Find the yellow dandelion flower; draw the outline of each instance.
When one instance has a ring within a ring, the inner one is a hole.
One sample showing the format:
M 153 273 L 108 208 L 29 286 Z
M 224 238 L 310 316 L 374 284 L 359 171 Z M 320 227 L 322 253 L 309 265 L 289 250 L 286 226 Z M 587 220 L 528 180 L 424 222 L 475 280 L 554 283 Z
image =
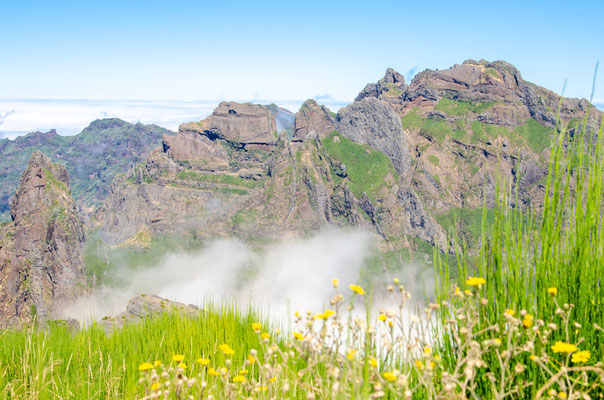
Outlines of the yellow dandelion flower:
M 252 330 L 256 331 L 260 331 L 262 327 L 263 326 L 259 323 L 255 322 L 256 323 L 252 323 Z
M 388 320 L 388 324 L 391 329 L 393 326 L 393 321 L 392 320 Z
M 454 292 L 453 295 L 457 297 L 462 297 L 463 295 L 459 287 L 456 287 Z
M 423 363 L 419 360 L 416 360 L 416 367 L 420 370 L 422 370 L 424 367 Z
M 424 354 L 427 358 L 431 353 L 431 351 L 432 351 L 430 347 L 425 347 L 424 350 Z
M 377 368 L 378 364 L 377 360 L 374 358 L 372 357 L 369 359 L 369 363 L 371 367 L 376 368 Z
M 249 371 L 247 369 L 243 369 L 238 373 L 241 375 L 246 375 Z
M 533 325 L 533 316 L 530 314 L 525 314 L 522 323 L 524 327 L 529 328 Z
M 558 291 L 559 290 L 555 287 L 551 287 L 547 289 L 547 292 L 552 295 L 557 295 Z
M 281 331 L 280 329 L 276 329 L 275 332 L 276 335 L 278 335 L 282 332 Z
M 185 356 L 183 355 L 173 355 L 172 357 L 172 361 L 177 362 L 182 362 L 184 360 Z
M 237 382 L 242 383 L 246 382 L 246 378 L 245 377 L 241 375 L 237 375 L 237 376 L 233 378 L 233 382 Z
M 255 362 L 255 358 L 251 355 L 248 355 L 247 360 L 247 361 L 249 364 L 253 364 Z
M 398 285 L 400 282 L 398 278 L 394 278 L 393 283 L 394 281 L 394 284 Z
M 466 289 L 465 291 L 464 289 L 464 293 L 469 296 L 473 295 L 472 294 L 472 292 L 470 290 Z
M 199 364 L 203 366 L 207 366 L 210 362 L 210 359 L 204 358 L 199 358 L 195 361 Z
M 396 377 L 393 372 L 388 371 L 384 373 L 383 376 L 386 380 L 390 382 L 394 382 L 396 379 Z
M 326 309 L 323 313 L 317 315 L 318 318 L 323 320 L 327 319 L 331 316 L 335 314 L 335 312 L 330 309 Z
M 534 355 L 530 355 L 529 359 L 532 361 L 537 361 L 538 359 L 538 357 L 537 356 L 533 354 Z
M 585 350 L 573 353 L 571 361 L 574 363 L 584 363 L 588 361 L 590 357 L 591 356 L 590 351 Z
M 269 340 L 270 338 L 270 334 L 265 332 L 261 334 L 261 339 L 264 340 Z
M 294 337 L 300 341 L 303 341 L 305 339 L 303 335 L 302 334 L 295 331 L 293 331 L 293 333 Z
M 276 382 L 277 378 L 278 377 L 273 377 L 269 379 L 269 382 L 272 383 Z
M 339 283 L 339 279 L 332 279 L 332 283 L 334 288 L 338 288 Z
M 220 373 L 216 371 L 213 367 L 210 367 L 208 370 L 208 374 L 212 376 L 219 376 L 220 374 Z
M 153 368 L 153 364 L 146 362 L 141 364 L 140 364 L 138 368 L 141 371 L 145 371 L 149 370 Z
M 434 358 L 435 361 L 438 362 L 441 360 L 441 356 L 437 355 L 435 355 Z
M 356 351 L 357 350 L 353 349 L 351 350 L 347 353 L 347 357 L 349 360 L 353 360 L 355 357 Z
M 483 278 L 478 277 L 474 277 L 470 276 L 468 280 L 466 280 L 466 284 L 469 286 L 478 286 L 486 283 L 486 280 Z
M 356 285 L 349 285 L 349 289 L 358 294 L 362 295 L 366 294 L 365 293 L 364 289 L 360 286 Z
M 155 391 L 159 389 L 160 385 L 160 384 L 161 383 L 157 382 L 153 384 L 152 383 L 151 390 L 154 391 Z
M 506 315 L 513 316 L 515 315 L 515 310 L 511 309 L 506 309 L 505 312 Z
M 378 320 L 384 322 L 387 320 L 387 316 L 385 314 L 381 314 L 378 316 Z
M 223 344 L 219 346 L 220 350 L 226 355 L 234 355 L 235 353 L 235 351 L 227 344 Z
M 566 393 L 564 392 L 559 392 L 557 396 L 560 399 L 566 399 L 567 397 Z
M 575 345 L 559 341 L 557 341 L 554 346 L 551 346 L 551 350 L 552 349 L 554 353 L 570 353 L 574 352 L 578 350 L 576 346 Z
M 162 362 L 158 360 L 156 360 L 155 362 L 154 360 L 154 365 L 152 365 L 156 368 L 157 368 L 162 365 Z
M 178 368 L 185 369 L 187 369 L 187 367 L 186 363 L 182 362 L 184 363 L 180 363 L 178 366 Z

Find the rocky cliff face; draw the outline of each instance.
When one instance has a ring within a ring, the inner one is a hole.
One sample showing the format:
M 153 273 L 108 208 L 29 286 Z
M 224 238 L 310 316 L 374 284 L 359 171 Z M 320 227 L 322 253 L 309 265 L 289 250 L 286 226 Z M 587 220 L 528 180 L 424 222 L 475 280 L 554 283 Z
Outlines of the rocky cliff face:
M 116 118 L 95 120 L 77 136 L 59 136 L 55 130 L 44 133 L 36 132 L 11 140 L 6 139 L 0 140 L 0 221 L 9 221 L 9 202 L 16 192 L 19 183 L 20 175 L 27 166 L 29 158 L 34 151 L 39 150 L 53 160 L 65 164 L 71 178 L 73 196 L 82 208 L 97 208 L 107 194 L 114 176 L 119 173 L 124 173 L 134 164 L 147 158 L 153 148 L 161 144 L 162 135 L 175 134 L 168 130 L 154 125 L 132 124 Z
M 12 222 L 4 224 L 0 241 L 0 320 L 3 325 L 11 325 L 36 319 L 43 322 L 53 318 L 55 309 L 85 292 L 87 287 L 85 269 L 81 256 L 81 245 L 84 240 L 83 227 L 77 213 L 75 202 L 71 196 L 68 173 L 63 165 L 52 163 L 48 157 L 37 151 L 31 157 L 27 168 L 22 176 L 19 188 L 11 204 Z

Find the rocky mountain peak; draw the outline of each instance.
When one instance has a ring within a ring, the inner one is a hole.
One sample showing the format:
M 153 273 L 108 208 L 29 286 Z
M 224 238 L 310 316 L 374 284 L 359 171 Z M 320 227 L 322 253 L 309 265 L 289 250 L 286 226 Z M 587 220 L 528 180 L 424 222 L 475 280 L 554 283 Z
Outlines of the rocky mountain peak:
M 102 119 L 97 119 L 90 123 L 88 127 L 83 130 L 88 131 L 105 130 L 110 129 L 127 127 L 131 124 L 121 119 L 117 118 L 106 118 Z
M 35 318 L 42 322 L 52 319 L 56 309 L 62 304 L 75 298 L 86 287 L 85 270 L 81 255 L 81 245 L 84 239 L 83 228 L 77 212 L 76 206 L 70 192 L 69 177 L 65 165 L 53 164 L 49 158 L 38 150 L 31 155 L 26 171 L 22 175 L 20 185 L 11 204 L 11 214 L 13 221 L 5 228 L 12 233 L 5 236 L 5 246 L 4 260 L 0 260 L 0 265 L 6 265 L 0 272 L 0 321 L 10 324 L 30 321 Z
M 391 68 L 386 69 L 385 76 L 376 83 L 368 83 L 355 99 L 355 101 L 359 101 L 366 97 L 372 97 L 379 98 L 382 96 L 393 97 L 397 97 L 406 91 L 407 85 L 404 76 Z

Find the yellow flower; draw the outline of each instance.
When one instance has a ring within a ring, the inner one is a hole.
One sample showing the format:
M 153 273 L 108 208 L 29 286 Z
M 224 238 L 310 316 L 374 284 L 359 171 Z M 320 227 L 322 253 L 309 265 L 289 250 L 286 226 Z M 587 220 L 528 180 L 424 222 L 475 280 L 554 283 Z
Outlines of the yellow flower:
M 219 372 L 218 372 L 212 367 L 211 366 L 208 370 L 208 374 L 212 376 L 218 376 L 220 375 Z
M 317 317 L 320 319 L 327 319 L 331 316 L 335 314 L 335 312 L 329 309 L 326 309 L 322 314 L 318 314 Z
M 160 384 L 161 383 L 157 382 L 155 383 L 151 386 L 151 390 L 154 391 L 158 390 L 160 386 Z
M 376 359 L 372 357 L 369 359 L 369 363 L 372 367 L 376 368 L 378 365 L 378 363 Z
M 269 340 L 270 338 L 270 334 L 265 332 L 261 334 L 261 339 L 264 340 Z
M 185 356 L 183 355 L 173 355 L 172 358 L 173 361 L 176 362 L 182 362 L 184 360 Z
M 205 358 L 199 358 L 195 361 L 201 365 L 204 366 L 208 365 L 210 362 L 210 360 Z
M 394 278 L 394 284 L 398 285 L 400 282 L 398 278 Z
M 269 382 L 272 383 L 276 382 L 277 378 L 278 377 L 273 377 L 269 379 Z
M 227 344 L 223 344 L 219 346 L 220 350 L 226 355 L 234 355 L 235 353 L 235 351 Z
M 187 367 L 186 363 L 182 362 L 184 363 L 180 363 L 178 366 L 178 367 L 183 369 L 187 369 Z
M 416 360 L 416 367 L 420 370 L 422 370 L 424 367 L 423 363 L 419 360 Z
M 547 292 L 550 294 L 555 295 L 553 296 L 557 295 L 558 291 L 559 290 L 555 287 L 551 287 L 547 289 Z
M 162 362 L 158 360 L 157 359 L 154 363 L 154 367 L 157 368 L 162 365 Z
M 237 376 L 233 378 L 233 382 L 238 382 L 242 383 L 246 382 L 246 378 L 245 377 L 241 375 L 237 375 Z
M 572 362 L 575 363 L 584 363 L 588 361 L 591 355 L 589 351 L 585 350 L 576 353 L 572 355 Z
M 463 295 L 459 287 L 456 287 L 454 292 L 453 295 L 457 297 L 462 297 Z
M 240 375 L 244 375 L 248 373 L 249 371 L 245 369 L 242 369 L 239 373 Z
M 506 309 L 505 312 L 506 315 L 513 316 L 515 315 L 515 310 L 511 309 Z
M 390 382 L 394 382 L 396 379 L 396 377 L 393 372 L 388 371 L 384 373 L 383 376 L 386 380 Z
M 145 371 L 149 370 L 153 368 L 153 364 L 146 362 L 139 365 L 139 370 L 141 371 Z
M 470 290 L 466 289 L 465 291 L 464 289 L 464 293 L 469 296 L 472 296 L 472 292 Z
M 566 399 L 567 397 L 566 393 L 564 392 L 559 392 L 557 396 L 558 396 L 559 399 Z
M 247 361 L 249 364 L 253 364 L 255 362 L 255 358 L 251 355 L 248 355 L 247 360 Z
M 430 355 L 431 353 L 431 348 L 429 347 L 425 347 L 424 350 L 424 354 L 426 357 Z
M 353 360 L 355 358 L 356 350 L 353 349 L 351 350 L 347 353 L 347 357 L 349 360 Z
M 438 362 L 442 359 L 441 358 L 439 355 L 435 355 L 434 358 L 435 361 Z
M 332 283 L 334 288 L 337 288 L 339 284 L 339 279 L 332 279 Z
M 293 333 L 294 337 L 300 341 L 303 341 L 304 340 L 304 336 L 302 334 L 295 331 L 293 331 Z
M 388 320 L 388 324 L 391 329 L 393 326 L 393 321 L 392 320 Z
M 527 327 L 525 328 L 530 328 L 533 324 L 533 316 L 530 314 L 525 314 L 525 315 L 522 322 L 523 326 Z
M 275 332 L 276 335 L 278 335 L 282 332 L 281 331 L 280 329 L 276 329 Z
M 537 361 L 538 359 L 539 358 L 535 355 L 534 354 L 530 355 L 529 359 L 532 361 Z
M 256 331 L 260 331 L 262 327 L 261 324 L 256 322 L 257 323 L 252 323 L 252 330 Z
M 357 285 L 349 285 L 349 289 L 358 294 L 363 295 L 365 294 L 365 292 L 363 288 Z
M 574 352 L 578 350 L 576 346 L 572 344 L 564 343 L 566 342 L 557 341 L 554 346 L 551 346 L 551 350 L 552 349 L 554 353 L 570 353 Z
M 486 283 L 486 281 L 484 278 L 476 277 L 471 277 L 471 275 L 467 281 L 466 279 L 466 284 L 470 286 L 478 286 Z
M 387 316 L 385 314 L 381 314 L 378 316 L 378 320 L 384 322 L 387 320 Z
M 501 339 L 497 338 L 493 340 L 493 345 L 497 347 L 501 346 L 502 344 L 502 343 Z

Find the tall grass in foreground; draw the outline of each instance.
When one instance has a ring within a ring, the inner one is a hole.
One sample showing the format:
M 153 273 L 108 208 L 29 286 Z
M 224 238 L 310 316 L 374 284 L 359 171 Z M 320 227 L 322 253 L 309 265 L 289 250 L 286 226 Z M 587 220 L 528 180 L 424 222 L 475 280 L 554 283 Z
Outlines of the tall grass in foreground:
M 486 279 L 486 298 L 488 302 L 481 314 L 480 327 L 485 328 L 494 324 L 512 304 L 515 311 L 525 310 L 539 319 L 547 319 L 554 315 L 554 324 L 562 325 L 561 310 L 571 315 L 573 322 L 567 330 L 552 332 L 552 338 L 579 345 L 590 350 L 593 360 L 603 360 L 604 356 L 604 287 L 604 216 L 604 140 L 601 122 L 598 132 L 586 131 L 587 116 L 582 131 L 570 133 L 563 131 L 557 136 L 552 146 L 543 207 L 538 216 L 516 209 L 511 189 L 503 190 L 496 206 L 494 222 L 488 228 L 483 217 L 482 245 L 475 270 L 468 271 L 467 255 L 462 254 L 457 256 L 457 267 L 461 274 L 453 280 L 445 258 L 436 256 L 439 272 L 438 299 L 447 300 L 453 284 L 462 285 L 468 272 Z M 534 383 L 524 391 L 526 397 L 535 396 L 537 387 L 551 377 L 536 368 L 528 368 L 526 379 Z M 455 340 L 447 334 L 442 342 L 447 349 L 455 346 Z M 486 332 L 481 339 L 495 336 L 493 332 Z M 490 387 L 486 375 L 482 381 L 485 388 Z M 556 304 L 551 301 L 551 294 L 556 292 Z M 482 393 L 488 396 L 491 392 L 486 389 Z M 536 348 L 537 353 L 547 349 Z
M 72 334 L 65 326 L 51 326 L 46 329 L 31 328 L 19 331 L 3 331 L 0 335 L 0 399 L 102 399 L 135 398 L 137 389 L 139 363 L 169 358 L 173 354 L 185 354 L 188 359 L 214 353 L 219 344 L 229 342 L 237 352 L 233 362 L 243 362 L 243 355 L 252 347 L 259 348 L 258 338 L 249 328 L 250 324 L 259 318 L 250 310 L 243 312 L 226 305 L 215 307 L 206 303 L 204 312 L 195 318 L 183 315 L 171 314 L 144 320 L 140 323 L 127 325 L 108 336 L 102 327 L 94 325 Z

